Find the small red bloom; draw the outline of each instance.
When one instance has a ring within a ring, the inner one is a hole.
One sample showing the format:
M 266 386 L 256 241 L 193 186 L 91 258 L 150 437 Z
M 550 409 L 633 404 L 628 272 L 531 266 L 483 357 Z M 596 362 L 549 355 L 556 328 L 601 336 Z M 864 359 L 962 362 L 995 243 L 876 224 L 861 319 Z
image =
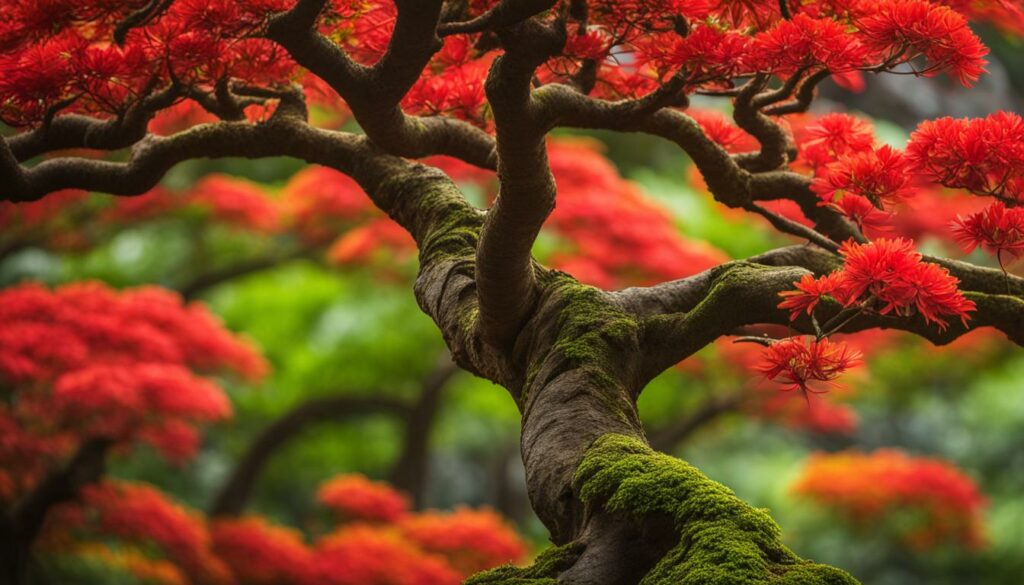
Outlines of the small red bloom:
M 942 460 L 914 457 L 895 450 L 880 450 L 873 453 L 863 453 L 851 451 L 830 454 L 820 453 L 811 457 L 802 475 L 793 487 L 794 492 L 834 510 L 858 526 L 875 529 L 879 521 L 892 514 L 902 521 L 894 525 L 903 541 L 914 548 L 928 548 L 951 540 L 975 549 L 984 543 L 983 513 L 986 503 L 976 484 L 959 469 Z M 905 515 L 907 511 L 915 512 L 913 516 Z
M 945 70 L 963 85 L 970 87 L 984 71 L 984 57 L 989 51 L 970 29 L 965 18 L 950 8 L 922 0 L 889 0 L 878 2 L 865 2 L 860 4 L 869 10 L 855 22 L 867 47 L 876 52 L 879 62 L 884 63 L 894 60 L 899 63 L 906 62 L 922 54 L 928 62 L 923 74 L 932 75 Z
M 349 519 L 379 522 L 394 522 L 403 517 L 409 510 L 409 501 L 405 496 L 384 483 L 372 481 L 360 475 L 348 474 L 335 477 L 323 484 L 318 490 L 317 498 L 321 503 Z
M 911 137 L 907 149 L 907 155 L 926 177 L 947 187 L 964 189 L 980 195 L 988 195 L 1010 202 L 1024 199 L 1024 118 L 1014 113 L 997 112 L 985 118 L 965 119 L 942 118 L 921 123 Z
M 1002 202 L 997 202 L 981 211 L 964 217 L 960 216 L 953 222 L 954 236 L 967 253 L 979 246 L 991 253 L 999 255 L 1005 252 L 1015 257 L 1024 256 L 1024 208 L 1007 208 Z
M 879 231 L 888 229 L 892 214 L 878 209 L 868 198 L 855 194 L 847 193 L 842 198 L 827 205 L 841 213 L 857 225 L 861 231 L 865 231 L 869 228 Z
M 800 158 L 815 168 L 826 166 L 841 156 L 866 152 L 871 150 L 875 140 L 872 125 L 867 120 L 843 113 L 830 113 L 819 118 L 806 127 L 800 146 Z
M 885 144 L 876 150 L 857 153 L 841 157 L 835 163 L 828 165 L 812 184 L 812 188 L 826 203 L 831 203 L 847 194 L 852 194 L 867 198 L 879 209 L 912 196 L 914 191 L 911 186 L 912 166 L 903 153 Z
M 824 296 L 834 293 L 840 281 L 840 273 L 833 273 L 816 279 L 812 274 L 805 274 L 795 285 L 797 290 L 783 291 L 778 294 L 785 299 L 777 307 L 791 310 L 790 319 L 795 320 L 803 311 L 810 315 Z
M 768 379 L 782 384 L 782 389 L 787 391 L 798 390 L 805 392 L 824 392 L 810 387 L 811 382 L 821 382 L 830 383 L 847 370 L 862 363 L 862 355 L 841 342 L 832 342 L 827 339 L 815 340 L 810 338 L 806 343 L 798 337 L 790 337 L 773 343 L 763 351 L 761 362 L 756 369 Z

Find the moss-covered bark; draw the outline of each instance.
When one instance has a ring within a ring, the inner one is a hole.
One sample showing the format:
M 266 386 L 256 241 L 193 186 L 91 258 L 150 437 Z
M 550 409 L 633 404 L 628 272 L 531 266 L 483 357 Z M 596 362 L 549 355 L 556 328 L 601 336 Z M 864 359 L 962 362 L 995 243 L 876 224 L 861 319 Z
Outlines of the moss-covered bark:
M 709 479 L 694 467 L 678 459 L 655 452 L 636 438 L 605 434 L 588 450 L 576 474 L 576 486 L 584 502 L 601 507 L 607 511 L 623 513 L 639 522 L 658 517 L 670 517 L 677 532 L 677 543 L 659 563 L 639 581 L 641 585 L 725 585 L 729 584 L 854 585 L 858 582 L 842 570 L 802 560 L 782 544 L 779 529 L 766 510 L 754 508 L 742 501 L 726 487 Z

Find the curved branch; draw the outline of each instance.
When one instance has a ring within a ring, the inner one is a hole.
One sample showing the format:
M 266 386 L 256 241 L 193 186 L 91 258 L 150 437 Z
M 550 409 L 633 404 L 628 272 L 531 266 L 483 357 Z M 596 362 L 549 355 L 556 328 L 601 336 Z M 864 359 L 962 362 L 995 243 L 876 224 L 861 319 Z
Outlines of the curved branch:
M 735 392 L 727 395 L 710 397 L 685 417 L 648 432 L 648 439 L 652 447 L 656 450 L 667 453 L 671 452 L 676 446 L 688 438 L 697 431 L 722 416 L 739 410 L 748 395 L 743 392 Z
M 331 420 L 343 420 L 348 418 L 382 413 L 401 416 L 408 412 L 408 407 L 402 403 L 383 398 L 363 398 L 348 396 L 339 396 L 309 400 L 288 412 L 262 431 L 248 449 L 216 496 L 208 512 L 211 517 L 224 516 L 236 516 L 242 513 L 255 485 L 257 478 L 272 454 L 283 445 L 306 429 L 309 424 Z
M 42 529 L 48 512 L 56 505 L 74 500 L 82 488 L 99 480 L 105 471 L 107 453 L 114 442 L 107 439 L 95 438 L 83 442 L 77 451 L 63 467 L 50 473 L 18 504 L 9 517 L 4 518 L 0 527 L 0 571 L 5 577 L 4 582 L 15 584 L 24 582 L 32 545 Z
M 428 465 L 428 449 L 430 434 L 434 426 L 444 390 L 451 379 L 460 369 L 453 363 L 449 354 L 445 352 L 439 359 L 437 364 L 423 381 L 421 391 L 415 403 L 410 407 L 406 421 L 401 453 L 393 465 L 388 481 L 398 489 L 410 495 L 415 506 L 419 509 L 424 504 Z
M 814 324 L 804 315 L 791 324 L 787 312 L 778 308 L 778 292 L 792 289 L 795 281 L 808 272 L 821 276 L 841 266 L 841 258 L 824 250 L 810 246 L 789 246 L 741 261 L 727 263 L 691 277 L 650 287 L 628 289 L 613 294 L 615 303 L 644 320 L 645 345 L 650 349 L 644 360 L 643 379 L 648 379 L 685 358 L 719 337 L 731 334 L 742 326 L 758 324 L 788 325 L 799 333 L 814 334 Z M 967 327 L 956 321 L 944 330 L 918 316 L 907 317 L 865 314 L 850 321 L 844 328 L 844 332 L 854 332 L 870 328 L 896 329 L 913 333 L 938 345 L 946 344 L 976 328 L 992 327 L 1001 331 L 1019 345 L 1024 345 L 1024 279 L 1017 277 L 1006 278 L 1001 271 L 950 261 L 938 261 L 961 281 L 960 289 L 978 306 Z M 819 319 L 829 319 L 841 310 L 837 303 L 822 303 Z
M 288 251 L 250 259 L 215 270 L 200 274 L 176 287 L 183 299 L 192 300 L 200 296 L 210 289 L 233 279 L 274 268 L 293 260 L 311 257 L 317 246 L 302 246 Z
M 445 36 L 456 34 L 476 33 L 488 30 L 495 30 L 524 21 L 552 8 L 558 2 L 554 0 L 502 0 L 496 5 L 482 14 L 468 21 L 444 23 L 438 29 L 438 34 Z
M 393 36 L 385 54 L 372 68 L 355 62 L 339 47 L 316 30 L 315 24 L 327 0 L 304 0 L 289 11 L 272 18 L 267 29 L 267 37 L 281 45 L 296 62 L 323 80 L 345 100 L 364 132 L 377 146 L 394 155 L 415 158 L 438 154 L 450 155 L 482 168 L 495 168 L 494 140 L 481 130 L 461 120 L 438 116 L 421 117 L 407 116 L 399 104 L 441 44 L 434 32 L 442 4 L 439 0 L 399 2 L 399 15 Z
M 129 147 L 143 139 L 150 121 L 157 112 L 170 106 L 180 97 L 180 89 L 173 84 L 142 99 L 119 118 L 104 120 L 77 114 L 59 115 L 47 124 L 30 131 L 7 138 L 10 150 L 17 161 L 24 162 L 36 156 L 59 150 L 82 148 L 111 151 Z
M 565 41 L 565 31 L 528 20 L 500 35 L 507 51 L 495 61 L 488 75 L 485 88 L 494 113 L 497 138 L 499 193 L 488 214 L 480 236 L 475 275 L 480 305 L 479 327 L 483 340 L 498 347 L 507 347 L 512 343 L 536 300 L 538 291 L 532 256 L 532 248 L 540 229 L 555 206 L 556 188 L 549 166 L 544 138 L 547 130 L 537 115 L 530 91 L 535 69 L 560 50 Z

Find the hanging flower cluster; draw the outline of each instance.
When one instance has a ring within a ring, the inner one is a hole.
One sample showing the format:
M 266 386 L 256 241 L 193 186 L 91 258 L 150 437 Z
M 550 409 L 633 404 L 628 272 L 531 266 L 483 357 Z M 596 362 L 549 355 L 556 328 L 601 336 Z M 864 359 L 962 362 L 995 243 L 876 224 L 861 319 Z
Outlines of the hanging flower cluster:
M 841 342 L 834 342 L 825 338 L 804 340 L 796 336 L 770 343 L 763 353 L 761 363 L 757 369 L 768 379 L 781 384 L 782 390 L 818 393 L 826 390 L 811 384 L 816 383 L 830 384 L 842 374 L 862 362 L 862 355 Z

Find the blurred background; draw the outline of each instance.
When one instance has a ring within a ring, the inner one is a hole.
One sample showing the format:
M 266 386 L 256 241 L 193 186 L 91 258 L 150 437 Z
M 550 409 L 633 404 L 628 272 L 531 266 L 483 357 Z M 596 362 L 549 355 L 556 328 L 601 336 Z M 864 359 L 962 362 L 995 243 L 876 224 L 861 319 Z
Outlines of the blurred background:
M 151 483 L 193 507 L 206 510 L 257 440 L 271 442 L 246 508 L 286 525 L 314 532 L 324 513 L 313 496 L 322 482 L 340 473 L 360 473 L 404 489 L 417 508 L 491 507 L 508 519 L 536 552 L 545 546 L 546 533 L 529 508 L 519 454 L 519 415 L 507 391 L 451 367 L 440 334 L 418 308 L 412 293 L 416 259 L 409 241 L 370 209 L 355 187 L 337 176 L 284 159 L 265 161 L 197 161 L 175 167 L 155 197 L 114 202 L 104 197 L 72 197 L 59 210 L 39 208 L 31 216 L 8 213 L 0 241 L 0 287 L 35 280 L 51 285 L 100 279 L 116 288 L 155 283 L 207 304 L 229 329 L 251 338 L 270 362 L 270 374 L 257 384 L 223 379 L 235 410 L 233 420 L 206 428 L 200 453 L 186 464 L 173 464 L 143 448 L 113 458 L 110 475 Z M 750 352 L 726 339 L 654 380 L 642 396 L 640 408 L 654 445 L 692 463 L 754 505 L 770 509 L 790 546 L 800 555 L 845 568 L 866 584 L 1019 584 L 1024 569 L 1024 353 L 990 335 L 973 335 L 943 350 L 902 335 L 851 336 L 867 353 L 867 364 L 829 395 L 808 400 L 765 385 L 748 368 Z M 715 205 L 679 150 L 649 137 L 605 134 L 558 136 L 552 144 L 556 176 L 584 179 L 559 185 L 567 194 L 537 247 L 537 256 L 589 282 L 610 288 L 671 278 L 680 262 L 691 274 L 729 257 L 742 257 L 792 242 L 762 221 Z M 1024 51 L 995 34 L 985 35 L 992 53 L 988 74 L 969 92 L 943 78 L 870 77 L 859 94 L 828 86 L 817 109 L 855 112 L 873 120 L 878 139 L 901 146 L 918 121 L 939 115 L 980 116 L 999 109 L 1020 112 L 1024 90 Z M 827 485 L 861 489 L 887 447 L 914 461 L 944 460 L 975 484 L 985 504 L 927 495 L 952 488 L 941 471 L 900 460 L 907 485 L 873 497 L 880 508 L 837 505 L 814 486 L 809 465 L 820 452 L 876 454 L 876 460 L 836 462 Z M 926 250 L 955 255 L 959 250 L 939 235 L 945 216 L 932 207 L 905 212 L 920 224 L 903 228 Z M 336 397 L 387 398 L 409 405 L 408 413 L 334 411 L 324 405 Z M 488 176 L 439 160 L 482 206 L 493 189 Z M 980 532 L 935 528 L 930 506 L 953 516 L 979 514 Z M 73 568 L 53 566 L 54 582 L 90 582 Z M 295 423 L 270 441 L 267 429 L 287 418 Z M 902 488 L 917 504 L 885 499 Z M 693 106 L 713 110 L 722 104 L 707 100 Z M 161 208 L 161 197 L 184 202 Z M 980 252 L 970 259 L 992 265 Z M 661 235 L 663 223 L 677 235 Z

